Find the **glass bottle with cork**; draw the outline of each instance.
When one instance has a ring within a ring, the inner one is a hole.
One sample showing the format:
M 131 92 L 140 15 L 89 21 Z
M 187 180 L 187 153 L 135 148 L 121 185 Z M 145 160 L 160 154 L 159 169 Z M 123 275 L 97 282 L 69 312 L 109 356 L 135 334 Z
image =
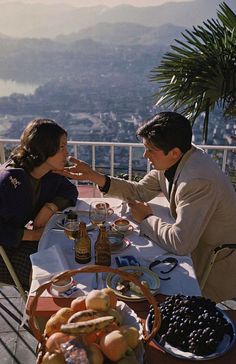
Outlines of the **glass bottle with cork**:
M 85 264 L 91 261 L 91 241 L 88 235 L 85 222 L 80 221 L 79 228 L 78 237 L 75 241 L 75 261 L 80 264 Z
M 110 266 L 111 264 L 111 249 L 110 242 L 108 238 L 105 226 L 103 224 L 99 224 L 99 234 L 95 243 L 94 250 L 95 248 L 95 264 L 99 265 Z

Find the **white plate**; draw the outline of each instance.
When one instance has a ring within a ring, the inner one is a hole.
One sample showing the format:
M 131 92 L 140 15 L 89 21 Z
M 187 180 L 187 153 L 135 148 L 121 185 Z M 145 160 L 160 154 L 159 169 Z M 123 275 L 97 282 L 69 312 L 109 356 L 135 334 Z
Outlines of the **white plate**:
M 74 211 L 77 213 L 80 221 L 84 221 L 86 223 L 86 227 L 88 231 L 94 230 L 97 226 L 92 224 L 89 219 L 89 212 L 87 211 L 76 211 L 78 210 Z M 64 220 L 66 215 L 64 214 L 60 214 L 57 221 L 57 226 L 63 229 L 64 229 Z
M 222 340 L 219 344 L 215 352 L 207 355 L 200 356 L 190 352 L 186 352 L 171 345 L 167 342 L 163 345 L 159 343 L 160 337 L 158 334 L 153 340 L 159 348 L 163 350 L 173 356 L 181 359 L 199 361 L 210 360 L 219 357 L 223 355 L 232 348 L 236 341 L 236 329 L 234 324 L 224 311 L 217 309 L 218 311 L 222 312 L 223 316 L 227 322 L 231 324 L 232 328 L 232 335 L 225 334 Z M 151 332 L 151 316 L 149 313 L 146 320 L 146 328 L 147 332 Z M 227 359 L 226 362 L 227 364 Z
M 120 270 L 125 271 L 129 273 L 142 272 L 142 276 L 140 276 L 140 280 L 142 281 L 146 281 L 148 284 L 149 288 L 154 296 L 158 292 L 160 285 L 160 280 L 157 274 L 156 273 L 151 271 L 147 268 L 143 266 L 125 266 L 119 268 Z M 117 285 L 122 279 L 118 274 L 110 273 L 109 273 L 106 281 L 107 287 L 111 288 L 115 293 L 116 295 L 124 300 L 129 301 L 143 301 L 147 299 L 141 294 L 138 294 L 130 290 L 123 294 L 121 292 L 117 291 L 116 287 Z

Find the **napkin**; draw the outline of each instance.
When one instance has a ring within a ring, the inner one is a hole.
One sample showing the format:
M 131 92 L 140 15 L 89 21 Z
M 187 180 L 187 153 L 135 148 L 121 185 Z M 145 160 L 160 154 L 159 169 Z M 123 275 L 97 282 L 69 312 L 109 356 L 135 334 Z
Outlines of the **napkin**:
M 69 266 L 67 262 L 60 246 L 58 245 L 52 245 L 50 248 L 42 250 L 34 254 L 30 255 L 32 266 L 32 280 L 39 280 L 42 278 L 47 278 L 55 274 L 69 269 Z

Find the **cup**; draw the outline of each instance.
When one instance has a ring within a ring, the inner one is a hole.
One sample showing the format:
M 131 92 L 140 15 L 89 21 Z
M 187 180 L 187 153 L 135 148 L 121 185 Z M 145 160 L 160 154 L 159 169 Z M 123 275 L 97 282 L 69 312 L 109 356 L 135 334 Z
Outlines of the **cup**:
M 71 288 L 73 284 L 73 277 L 69 277 L 71 278 L 63 279 L 60 280 L 56 283 L 52 283 L 52 288 L 58 292 L 64 292 Z
M 114 228 L 118 231 L 122 232 L 126 232 L 126 231 L 130 230 L 131 225 L 130 224 L 129 220 L 122 218 L 115 220 L 113 224 L 114 224 Z

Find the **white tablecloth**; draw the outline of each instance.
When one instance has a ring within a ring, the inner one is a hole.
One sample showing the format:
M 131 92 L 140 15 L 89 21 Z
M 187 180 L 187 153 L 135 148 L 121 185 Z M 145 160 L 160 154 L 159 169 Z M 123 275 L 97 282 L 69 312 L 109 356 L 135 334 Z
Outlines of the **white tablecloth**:
M 31 294 L 41 284 L 51 278 L 53 274 L 65 270 L 79 268 L 80 264 L 76 263 L 74 258 L 73 241 L 69 240 L 57 224 L 62 219 L 62 215 L 54 215 L 47 225 L 39 244 L 39 251 L 31 256 L 33 270 L 33 280 L 31 288 Z M 172 294 L 181 293 L 187 295 L 200 295 L 201 293 L 194 271 L 191 258 L 187 256 L 175 256 L 178 260 L 178 265 L 169 275 L 171 280 L 161 280 L 160 293 L 165 294 Z M 155 258 L 160 257 L 163 259 L 168 256 L 173 256 L 149 239 L 139 236 L 138 226 L 131 221 L 134 227 L 134 231 L 127 236 L 131 244 L 127 249 L 119 252 L 119 256 L 130 255 L 134 256 L 141 264 L 147 267 Z M 167 200 L 163 197 L 155 199 L 152 204 L 155 208 L 155 212 L 163 217 L 168 221 L 172 221 L 167 204 Z M 85 293 L 91 290 L 94 274 L 87 274 L 80 274 L 74 278 L 78 283 L 78 287 Z M 121 205 L 121 201 L 117 199 L 106 199 L 114 210 L 114 214 L 111 216 L 111 220 L 117 218 L 120 214 L 124 215 L 124 206 Z M 91 199 L 87 199 L 79 200 L 75 209 L 88 212 Z M 92 260 L 90 264 L 94 264 L 94 254 L 93 247 L 97 234 L 97 229 L 89 232 L 92 243 Z M 112 255 L 112 266 L 116 267 L 115 259 L 115 255 Z M 45 291 L 43 296 L 47 296 L 51 294 Z M 152 269 L 157 273 L 159 268 Z M 126 216 L 130 217 L 127 212 Z

